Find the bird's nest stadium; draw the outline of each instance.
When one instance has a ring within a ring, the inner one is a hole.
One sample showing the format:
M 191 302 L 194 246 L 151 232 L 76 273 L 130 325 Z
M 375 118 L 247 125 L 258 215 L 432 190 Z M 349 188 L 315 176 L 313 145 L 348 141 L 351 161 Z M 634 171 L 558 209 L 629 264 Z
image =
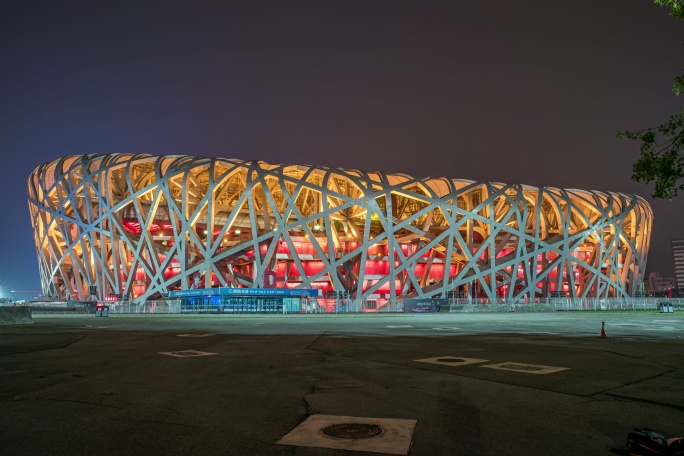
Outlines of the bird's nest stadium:
M 535 187 L 443 178 L 418 178 L 407 175 L 323 167 L 188 156 L 153 156 L 141 154 L 95 154 L 63 157 L 39 166 L 28 178 L 28 200 L 44 294 L 62 299 L 85 300 L 96 294 L 98 299 L 121 294 L 140 301 L 179 290 L 245 288 L 249 289 L 316 290 L 319 295 L 342 294 L 350 299 L 373 299 L 378 307 L 407 298 L 454 296 L 502 301 L 564 295 L 580 298 L 634 296 L 643 279 L 652 221 L 651 207 L 639 196 L 619 193 Z

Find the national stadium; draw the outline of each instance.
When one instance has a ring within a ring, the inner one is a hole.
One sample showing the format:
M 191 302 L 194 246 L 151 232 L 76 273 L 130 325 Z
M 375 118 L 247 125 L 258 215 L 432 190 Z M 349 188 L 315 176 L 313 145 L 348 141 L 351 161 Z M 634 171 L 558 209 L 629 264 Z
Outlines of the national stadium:
M 443 178 L 425 178 L 348 169 L 178 155 L 154 156 L 143 154 L 91 154 L 58 158 L 37 167 L 28 179 L 28 198 L 43 294 L 63 300 L 105 300 L 111 296 L 128 296 L 135 303 L 167 296 L 221 296 L 222 302 L 244 296 L 272 296 L 281 304 L 288 296 L 335 297 L 372 303 L 367 310 L 378 310 L 408 298 L 459 298 L 492 302 L 512 302 L 554 296 L 578 298 L 628 298 L 640 291 L 645 269 L 653 215 L 648 203 L 636 195 Z

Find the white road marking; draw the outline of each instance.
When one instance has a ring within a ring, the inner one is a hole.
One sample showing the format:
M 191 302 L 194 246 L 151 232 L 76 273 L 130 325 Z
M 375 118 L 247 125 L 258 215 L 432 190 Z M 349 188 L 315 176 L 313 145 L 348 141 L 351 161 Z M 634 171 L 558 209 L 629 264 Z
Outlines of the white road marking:
M 205 352 L 193 350 L 183 350 L 185 351 L 163 352 L 157 352 L 160 354 L 177 357 L 192 357 L 205 356 L 214 355 L 218 353 Z
M 570 369 L 571 368 L 540 365 L 528 364 L 513 362 L 505 362 L 502 363 L 480 366 L 478 367 L 526 373 L 531 374 L 544 375 Z

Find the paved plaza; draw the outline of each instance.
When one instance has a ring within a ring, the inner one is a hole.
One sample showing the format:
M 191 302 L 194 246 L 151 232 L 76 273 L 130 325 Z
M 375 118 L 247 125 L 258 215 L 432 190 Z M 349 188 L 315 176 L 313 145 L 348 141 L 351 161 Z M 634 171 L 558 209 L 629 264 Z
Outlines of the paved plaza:
M 113 316 L 107 317 L 34 315 L 34 325 L 0 326 L 0 455 L 151 455 L 367 455 L 390 454 L 427 455 L 579 455 L 621 454 L 626 434 L 634 427 L 650 427 L 671 435 L 684 435 L 684 313 L 630 312 L 553 313 L 296 316 Z M 608 338 L 599 338 L 603 321 Z

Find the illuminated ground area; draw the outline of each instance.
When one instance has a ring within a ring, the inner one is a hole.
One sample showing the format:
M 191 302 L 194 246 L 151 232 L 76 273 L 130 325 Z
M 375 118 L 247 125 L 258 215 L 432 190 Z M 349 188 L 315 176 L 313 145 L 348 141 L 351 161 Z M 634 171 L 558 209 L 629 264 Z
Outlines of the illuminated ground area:
M 670 434 L 681 433 L 680 423 L 684 422 L 684 397 L 679 386 L 684 379 L 683 316 L 652 313 L 517 315 L 432 315 L 323 318 L 314 316 L 272 317 L 37 317 L 34 326 L 0 327 L 0 438 L 4 454 L 245 454 L 360 455 L 369 453 L 279 445 L 275 442 L 312 414 L 417 420 L 408 455 L 515 455 L 524 447 L 526 454 L 609 454 L 611 448 L 623 448 L 626 433 L 634 426 L 648 426 Z M 481 367 L 500 364 L 561 367 L 567 370 L 544 374 Z M 479 360 L 472 364 L 429 363 L 417 360 L 453 357 Z M 176 357 L 164 353 L 205 352 L 206 356 Z M 597 338 L 604 319 L 610 339 Z
M 220 287 L 262 287 L 317 289 L 324 298 L 334 293 L 357 301 L 370 300 L 378 310 L 404 297 L 465 297 L 492 301 L 565 295 L 584 297 L 633 296 L 642 283 L 653 215 L 647 203 L 637 196 L 618 193 L 546 188 L 441 178 L 435 179 L 341 169 L 199 157 L 98 154 L 62 158 L 38 167 L 29 178 L 28 193 L 42 283 L 46 294 L 64 299 L 85 299 L 124 295 L 138 301 L 165 295 L 173 290 Z
M 346 314 L 326 315 L 222 315 L 218 316 L 198 315 L 133 315 L 119 314 L 104 318 L 95 317 L 91 314 L 75 316 L 34 314 L 33 318 L 39 326 L 46 324 L 90 327 L 97 325 L 112 331 L 124 330 L 163 331 L 208 331 L 219 333 L 262 335 L 335 334 L 365 336 L 451 336 L 494 334 L 544 334 L 567 337 L 587 337 L 598 336 L 604 321 L 609 334 L 620 338 L 678 340 L 684 340 L 684 310 L 661 314 L 657 311 L 587 311 L 575 312 L 482 314 L 478 313 L 402 314 L 368 315 Z

